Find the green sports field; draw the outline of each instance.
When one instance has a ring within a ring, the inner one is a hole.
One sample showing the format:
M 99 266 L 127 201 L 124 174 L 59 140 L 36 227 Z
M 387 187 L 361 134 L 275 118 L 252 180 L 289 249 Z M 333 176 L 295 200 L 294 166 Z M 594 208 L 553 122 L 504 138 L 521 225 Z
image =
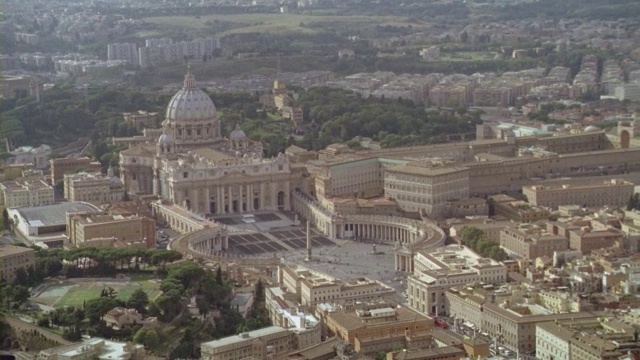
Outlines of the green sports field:
M 101 291 L 107 286 L 113 288 L 117 294 L 117 298 L 121 300 L 126 301 L 136 289 L 143 289 L 148 295 L 150 299 L 154 299 L 160 294 L 159 283 L 150 280 L 130 281 L 99 281 L 73 283 L 67 282 L 60 284 L 55 284 L 50 286 L 33 300 L 40 303 L 54 307 L 77 306 L 82 306 L 86 301 L 100 296 Z

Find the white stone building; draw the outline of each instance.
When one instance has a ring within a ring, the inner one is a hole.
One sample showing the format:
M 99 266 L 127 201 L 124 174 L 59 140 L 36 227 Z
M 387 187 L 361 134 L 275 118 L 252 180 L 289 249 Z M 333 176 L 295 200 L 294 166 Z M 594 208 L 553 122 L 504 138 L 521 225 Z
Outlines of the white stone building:
M 494 260 L 481 257 L 465 246 L 457 245 L 449 245 L 430 252 L 418 252 L 413 258 L 413 274 L 407 278 L 407 297 L 409 306 L 427 315 L 449 314 L 449 305 L 445 297 L 446 292 L 450 287 L 480 282 L 491 284 L 501 284 L 507 282 L 507 270 L 506 266 Z
M 298 266 L 294 267 L 280 265 L 278 269 L 278 281 L 288 292 L 294 293 L 298 296 L 300 304 L 307 306 L 314 306 L 321 302 L 339 301 L 339 300 L 356 302 L 357 301 L 373 300 L 387 297 L 396 293 L 392 288 L 380 282 L 365 278 L 358 278 L 345 280 L 334 278 L 329 275 Z
M 9 208 L 13 207 L 36 206 L 52 204 L 54 201 L 54 192 L 53 187 L 41 180 L 27 180 L 23 184 L 13 181 L 4 182 L 0 184 L 0 188 L 3 193 L 2 200 L 5 207 Z
M 36 169 L 42 169 L 46 168 L 49 164 L 48 159 L 53 151 L 49 145 L 43 144 L 36 148 L 29 146 L 25 146 L 19 147 L 14 150 L 9 152 L 10 156 L 8 160 L 8 164 L 33 164 Z
M 84 172 L 73 174 L 64 174 L 64 197 L 69 201 L 83 201 L 98 205 L 108 203 L 118 202 L 124 200 L 124 191 L 121 180 L 113 174 L 111 168 L 107 176 L 100 173 L 88 173 Z
M 295 347 L 295 335 L 287 329 L 277 326 L 271 326 L 269 327 L 207 342 L 201 344 L 201 358 L 206 360 L 229 359 L 260 358 L 259 359 L 269 358 L 278 359 L 285 358 L 287 353 L 298 348 Z
M 385 196 L 395 199 L 399 207 L 405 211 L 416 212 L 423 211 L 430 216 L 438 217 L 448 212 L 447 203 L 453 200 L 467 199 L 469 195 L 469 169 L 458 166 L 445 166 L 441 163 L 431 161 L 426 163 L 414 162 L 399 166 L 389 168 L 385 170 L 384 185 Z

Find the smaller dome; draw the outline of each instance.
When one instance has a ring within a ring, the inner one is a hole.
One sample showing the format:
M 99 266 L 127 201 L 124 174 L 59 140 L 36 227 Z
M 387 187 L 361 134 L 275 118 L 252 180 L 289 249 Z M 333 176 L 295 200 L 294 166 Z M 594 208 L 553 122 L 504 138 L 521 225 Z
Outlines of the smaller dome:
M 584 130 L 584 132 L 596 132 L 601 130 L 601 129 L 595 126 L 591 125 L 589 126 L 587 126 Z
M 173 142 L 174 139 L 173 138 L 171 135 L 164 133 L 159 137 L 158 142 L 160 144 L 167 144 Z
M 244 132 L 240 127 L 239 124 L 236 124 L 236 128 L 230 134 L 230 139 L 233 140 L 239 140 L 244 139 L 246 138 L 246 134 Z

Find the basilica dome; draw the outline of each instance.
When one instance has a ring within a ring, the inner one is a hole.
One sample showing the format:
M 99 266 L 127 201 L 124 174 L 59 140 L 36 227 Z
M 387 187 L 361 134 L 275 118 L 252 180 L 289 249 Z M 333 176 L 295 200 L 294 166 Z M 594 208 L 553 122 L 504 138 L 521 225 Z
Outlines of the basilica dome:
M 171 135 L 164 133 L 159 137 L 158 142 L 160 144 L 170 144 L 172 141 L 173 143 L 173 138 Z
M 196 87 L 194 77 L 189 70 L 185 76 L 183 88 L 176 93 L 171 99 L 168 104 L 166 112 L 166 119 L 174 122 L 211 120 L 216 118 L 216 110 L 213 102 L 207 93 Z
M 228 137 L 232 140 L 241 140 L 246 138 L 246 135 L 244 131 L 240 128 L 239 124 L 236 124 L 236 126 L 234 130 L 230 133 L 230 137 Z

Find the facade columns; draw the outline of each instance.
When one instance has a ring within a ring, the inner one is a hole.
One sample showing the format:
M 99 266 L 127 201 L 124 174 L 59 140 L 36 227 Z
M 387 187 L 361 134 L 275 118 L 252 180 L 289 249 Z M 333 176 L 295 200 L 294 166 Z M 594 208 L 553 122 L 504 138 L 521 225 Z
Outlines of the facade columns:
M 277 200 L 276 182 L 272 182 L 271 185 L 271 209 L 274 210 L 278 209 Z
M 205 192 L 205 200 L 204 207 L 205 207 L 203 212 L 204 214 L 208 214 L 211 213 L 211 206 L 210 189 L 208 185 L 204 190 Z
M 255 211 L 254 204 L 254 192 L 253 187 L 254 187 L 253 183 L 249 183 L 247 187 L 248 187 L 247 192 L 247 209 L 250 211 Z
M 240 183 L 242 184 L 238 184 L 239 199 L 238 206 L 238 210 L 240 213 L 244 212 L 243 209 L 243 201 L 244 203 L 243 194 L 243 190 L 244 184 Z
M 291 210 L 290 203 L 291 205 L 290 192 L 290 185 L 289 181 L 286 181 L 285 183 L 284 198 L 285 203 L 284 204 L 284 209 L 285 211 L 289 211 Z
M 200 207 L 200 199 L 199 195 L 200 191 L 199 189 L 192 189 L 194 190 L 190 191 L 190 195 L 191 211 L 195 213 L 199 213 Z
M 189 190 L 189 194 L 188 198 L 190 203 L 190 209 L 189 209 L 191 212 L 198 213 L 199 208 L 198 195 L 198 190 L 197 188 L 193 188 Z
M 233 187 L 232 185 L 227 186 L 227 187 L 229 199 L 228 209 L 229 207 L 229 213 L 234 213 L 233 204 Z
M 260 210 L 264 209 L 265 207 L 265 199 L 266 187 L 264 182 L 261 182 L 260 185 L 260 192 L 259 197 L 260 195 L 259 206 Z
M 217 213 L 220 214 L 224 214 L 224 207 L 225 205 L 223 188 L 221 186 L 217 186 L 216 188 L 217 196 L 216 202 L 217 202 L 218 209 Z

